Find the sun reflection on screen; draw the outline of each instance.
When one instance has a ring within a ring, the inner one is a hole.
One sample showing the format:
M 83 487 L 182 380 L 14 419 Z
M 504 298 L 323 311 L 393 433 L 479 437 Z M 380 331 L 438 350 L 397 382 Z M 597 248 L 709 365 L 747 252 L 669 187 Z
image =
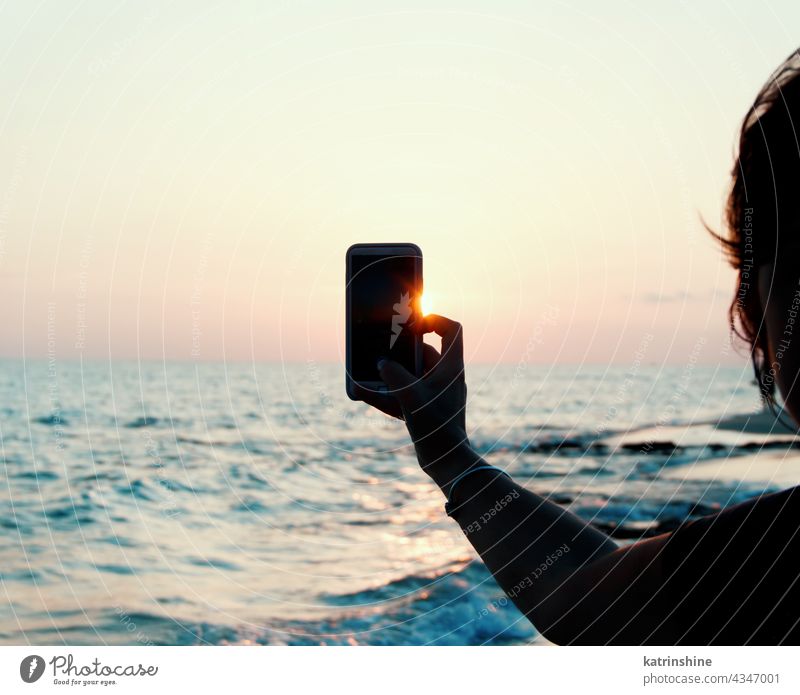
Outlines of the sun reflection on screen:
M 430 293 L 423 293 L 419 299 L 419 307 L 422 314 L 424 316 L 432 313 L 432 299 Z

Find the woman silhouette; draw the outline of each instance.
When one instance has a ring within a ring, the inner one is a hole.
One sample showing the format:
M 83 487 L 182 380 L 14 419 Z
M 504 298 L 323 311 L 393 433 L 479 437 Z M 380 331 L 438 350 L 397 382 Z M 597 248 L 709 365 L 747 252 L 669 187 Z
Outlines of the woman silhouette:
M 673 532 L 620 547 L 611 538 L 554 503 L 521 487 L 502 471 L 487 465 L 469 445 L 465 424 L 466 393 L 461 325 L 443 317 L 430 315 L 419 320 L 413 330 L 441 335 L 442 352 L 425 345 L 425 376 L 418 380 L 393 361 L 381 360 L 377 366 L 390 394 L 371 393 L 363 397 L 372 405 L 405 421 L 422 467 L 446 494 L 448 512 L 459 524 L 504 591 L 547 639 L 564 644 L 800 644 L 800 492 L 797 487 L 764 496 L 685 524 Z M 738 274 L 738 284 L 730 309 L 731 329 L 748 343 L 763 398 L 773 406 L 776 387 L 782 396 L 786 412 L 800 423 L 800 399 L 795 383 L 800 373 L 800 268 L 797 253 L 800 248 L 800 119 L 800 59 L 800 51 L 789 57 L 758 94 L 743 123 L 727 208 L 727 231 L 717 237 Z M 480 522 L 493 510 L 491 523 Z

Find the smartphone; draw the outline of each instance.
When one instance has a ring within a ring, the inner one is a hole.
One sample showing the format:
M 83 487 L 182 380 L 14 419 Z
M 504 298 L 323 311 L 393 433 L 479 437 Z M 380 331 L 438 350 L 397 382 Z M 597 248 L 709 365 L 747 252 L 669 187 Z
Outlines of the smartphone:
M 407 324 L 420 314 L 420 304 L 423 286 L 422 273 L 422 252 L 417 245 L 409 243 L 377 243 L 373 244 L 355 244 L 348 249 L 346 255 L 346 392 L 352 400 L 363 400 L 359 392 L 363 390 L 386 391 L 386 386 L 380 379 L 376 365 L 381 356 L 396 361 L 413 374 L 420 377 L 422 370 L 422 336 L 407 329 Z

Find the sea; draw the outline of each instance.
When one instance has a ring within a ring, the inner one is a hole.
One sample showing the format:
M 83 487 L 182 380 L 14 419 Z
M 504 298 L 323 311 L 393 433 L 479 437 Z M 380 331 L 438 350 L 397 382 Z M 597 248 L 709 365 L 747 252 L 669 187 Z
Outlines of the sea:
M 200 645 L 213 644 L 316 645 L 544 645 L 548 644 L 502 593 L 455 523 L 443 514 L 443 496 L 418 467 L 403 424 L 346 398 L 342 365 L 309 362 L 289 364 L 38 361 L 0 361 L 0 643 L 40 645 Z M 748 367 L 544 365 L 470 365 L 468 427 L 472 445 L 491 463 L 507 470 L 522 485 L 559 503 L 625 543 L 673 529 L 682 522 L 791 484 L 800 476 L 795 437 L 718 427 L 720 420 L 757 413 L 760 406 Z

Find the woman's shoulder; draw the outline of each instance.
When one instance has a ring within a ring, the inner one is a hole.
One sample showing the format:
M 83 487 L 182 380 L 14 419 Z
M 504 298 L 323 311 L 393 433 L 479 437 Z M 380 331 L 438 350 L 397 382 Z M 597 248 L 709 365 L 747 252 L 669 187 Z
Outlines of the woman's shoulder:
M 758 531 L 764 533 L 777 532 L 787 529 L 796 529 L 800 524 L 800 485 L 777 491 L 765 492 L 740 503 L 729 506 L 717 513 L 684 522 L 672 535 L 672 539 L 685 539 L 695 543 L 702 542 L 723 548 L 728 544 L 722 541 L 734 540 L 737 534 L 742 534 L 740 541 Z
M 800 548 L 800 486 L 763 494 L 712 515 L 686 522 L 665 541 L 662 568 L 666 589 L 676 606 L 674 619 L 685 631 L 680 643 L 725 644 L 761 643 L 765 644 L 794 643 L 800 640 L 800 626 L 795 625 L 800 597 L 800 564 L 797 559 Z

